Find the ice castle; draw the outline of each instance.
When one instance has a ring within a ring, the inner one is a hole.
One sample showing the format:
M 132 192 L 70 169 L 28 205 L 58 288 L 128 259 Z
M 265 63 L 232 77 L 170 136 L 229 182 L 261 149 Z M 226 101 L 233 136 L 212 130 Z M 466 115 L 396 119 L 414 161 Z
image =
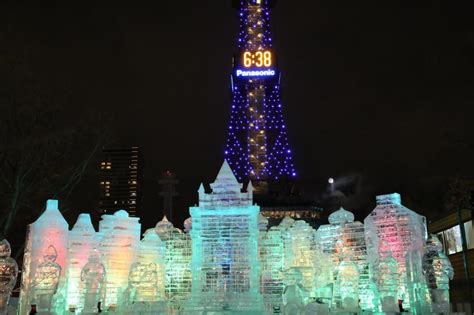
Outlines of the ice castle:
M 427 235 L 425 219 L 402 205 L 400 195 L 396 193 L 377 197 L 377 206 L 363 222 L 355 221 L 353 213 L 341 208 L 329 216 L 329 223 L 315 230 L 304 221 L 286 218 L 277 226 L 267 228 L 268 220 L 259 214 L 259 206 L 253 204 L 252 183 L 243 188 L 225 161 L 207 193 L 202 184 L 199 189 L 199 205 L 189 209 L 191 217 L 185 221 L 185 232 L 177 228 L 165 218 L 140 236 L 141 225 L 138 218 L 131 217 L 123 210 L 101 216 L 98 233 L 93 229 L 89 214 L 81 214 L 71 230 L 59 210 L 57 201 L 49 200 L 43 214 L 29 226 L 24 258 L 18 314 L 28 314 L 33 306 L 39 314 L 94 314 L 98 312 L 124 314 L 259 314 L 396 313 L 402 308 L 416 314 L 449 311 L 449 281 L 453 275 L 453 270 L 436 237 Z M 1 306 L 7 303 L 12 286 L 4 286 L 17 276 L 8 250 L 2 250 L 0 261 L 3 282 Z

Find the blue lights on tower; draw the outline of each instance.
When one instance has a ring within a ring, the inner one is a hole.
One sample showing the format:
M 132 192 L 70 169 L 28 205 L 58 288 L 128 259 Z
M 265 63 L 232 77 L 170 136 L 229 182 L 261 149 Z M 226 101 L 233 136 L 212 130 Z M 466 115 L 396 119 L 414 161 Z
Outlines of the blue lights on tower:
M 237 53 L 234 57 L 234 70 L 231 78 L 232 84 L 232 102 L 230 120 L 226 145 L 224 153 L 226 159 L 239 181 L 247 179 L 256 180 L 275 180 L 297 176 L 293 163 L 292 152 L 289 146 L 285 122 L 283 116 L 280 92 L 280 76 L 275 53 L 272 47 L 272 41 L 270 29 L 270 9 L 275 2 L 268 0 L 242 0 L 233 2 L 239 12 L 240 28 L 237 43 Z

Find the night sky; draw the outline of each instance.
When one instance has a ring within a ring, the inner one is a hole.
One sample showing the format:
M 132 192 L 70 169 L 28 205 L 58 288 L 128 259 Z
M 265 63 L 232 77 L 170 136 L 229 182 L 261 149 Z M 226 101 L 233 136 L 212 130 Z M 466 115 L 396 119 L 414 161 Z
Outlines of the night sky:
M 471 9 L 457 1 L 378 1 L 280 0 L 272 15 L 273 39 L 282 73 L 282 96 L 289 137 L 300 179 L 317 187 L 324 187 L 328 177 L 336 178 L 336 186 L 355 185 L 342 203 L 362 215 L 370 211 L 375 194 L 397 191 L 422 213 L 438 210 L 445 177 L 457 175 L 474 176 L 474 126 L 471 121 L 474 113 L 474 22 Z M 146 211 L 159 213 L 161 208 L 155 181 L 165 169 L 172 169 L 182 181 L 178 212 L 195 203 L 199 180 L 210 182 L 220 168 L 230 110 L 230 83 L 231 61 L 238 28 L 238 19 L 229 1 L 156 1 L 146 4 L 93 1 L 38 1 L 34 4 L 17 1 L 0 5 L 0 19 L 8 26 L 1 46 L 27 55 L 41 80 L 54 90 L 68 86 L 73 100 L 64 105 L 64 115 L 77 115 L 89 108 L 108 116 L 118 144 L 142 146 L 146 165 Z M 325 199 L 324 189 L 313 193 Z

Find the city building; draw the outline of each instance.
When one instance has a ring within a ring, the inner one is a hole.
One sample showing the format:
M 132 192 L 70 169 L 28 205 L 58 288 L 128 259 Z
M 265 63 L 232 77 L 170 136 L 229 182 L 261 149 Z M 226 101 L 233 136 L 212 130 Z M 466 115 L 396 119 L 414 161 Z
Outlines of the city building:
M 321 224 L 325 224 L 327 220 L 323 213 L 323 209 L 319 207 L 313 206 L 283 206 L 279 207 L 261 207 L 260 213 L 269 220 L 268 225 L 269 227 L 278 225 L 285 217 L 289 217 L 295 220 L 305 220 L 308 224 L 314 228 L 318 228 Z
M 101 195 L 99 203 L 99 213 L 104 214 L 113 213 L 118 210 L 126 210 L 130 216 L 137 216 L 142 206 L 142 193 L 143 177 L 142 173 L 143 163 L 139 147 L 126 147 L 124 148 L 104 148 L 102 152 L 103 156 L 100 165 L 100 169 L 101 173 L 100 180 Z

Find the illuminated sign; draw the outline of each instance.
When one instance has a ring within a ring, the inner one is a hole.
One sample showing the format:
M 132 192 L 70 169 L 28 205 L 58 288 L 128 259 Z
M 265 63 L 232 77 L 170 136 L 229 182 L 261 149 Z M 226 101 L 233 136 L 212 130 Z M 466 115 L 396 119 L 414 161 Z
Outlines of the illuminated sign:
M 255 70 L 249 70 L 237 69 L 236 72 L 236 77 L 271 77 L 275 75 L 276 73 L 276 71 L 272 69 L 265 69 L 259 70 L 261 69 Z
M 261 67 L 271 67 L 273 64 L 273 56 L 271 51 L 265 50 L 263 51 L 258 51 L 254 52 L 248 51 L 244 51 L 242 55 L 242 63 L 243 67 L 247 68 L 254 67 L 260 68 Z

